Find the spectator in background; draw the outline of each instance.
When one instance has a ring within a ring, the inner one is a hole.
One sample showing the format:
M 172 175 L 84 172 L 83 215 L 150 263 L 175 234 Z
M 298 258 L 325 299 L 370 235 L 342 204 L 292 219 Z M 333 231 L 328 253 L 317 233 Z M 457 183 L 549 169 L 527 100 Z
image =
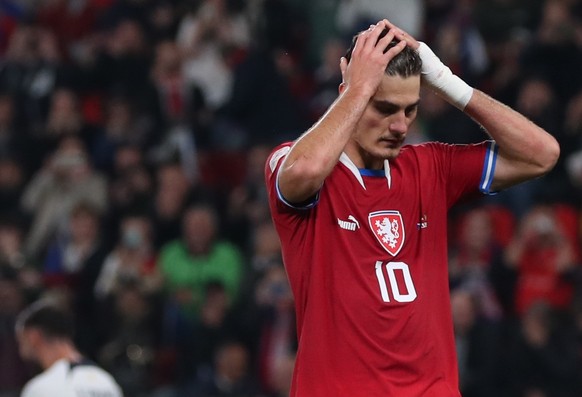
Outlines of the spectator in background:
M 135 397 L 146 396 L 149 391 L 154 389 L 157 380 L 154 371 L 160 340 L 160 304 L 138 284 L 131 280 L 124 280 L 113 293 L 108 304 L 104 305 L 100 314 L 98 327 L 103 339 L 97 357 L 104 368 L 114 376 L 122 388 L 126 397 Z
M 189 198 L 192 194 L 192 186 L 183 169 L 179 164 L 172 163 L 161 165 L 156 169 L 156 189 L 153 201 L 152 217 L 155 231 L 155 246 L 158 250 L 167 243 L 180 237 L 181 230 L 182 214 Z
M 216 355 L 220 350 L 225 341 L 236 340 L 241 341 L 247 337 L 243 316 L 238 310 L 240 306 L 233 305 L 223 284 L 218 281 L 212 281 L 205 284 L 199 315 L 179 336 L 178 344 L 177 365 L 178 382 L 179 388 L 184 387 L 188 389 L 200 380 L 207 382 L 213 375 Z
M 482 314 L 489 319 L 499 319 L 502 314 L 501 298 L 506 298 L 497 294 L 503 291 L 496 290 L 495 273 L 504 267 L 502 263 L 502 248 L 494 238 L 497 231 L 494 229 L 493 220 L 487 209 L 478 207 L 465 213 L 458 224 L 459 230 L 454 232 L 456 237 L 449 252 L 449 276 L 451 288 L 461 288 L 471 292 L 480 301 Z M 501 281 L 507 277 L 500 277 Z
M 64 222 L 68 219 L 71 209 L 80 202 L 87 202 L 94 206 L 100 211 L 104 211 L 107 206 L 107 183 L 104 177 L 93 170 L 89 161 L 85 147 L 79 137 L 66 137 L 60 141 L 59 145 L 50 158 L 36 174 L 26 187 L 21 200 L 22 208 L 32 216 L 32 225 L 26 241 L 26 252 L 32 259 L 41 259 L 52 236 L 62 236 L 65 228 Z
M 488 55 L 482 38 L 473 21 L 470 10 L 465 2 L 452 2 L 447 1 L 435 3 L 446 4 L 447 12 L 442 15 L 439 23 L 439 18 L 427 18 L 427 30 L 426 34 L 433 44 L 435 52 L 444 63 L 448 65 L 453 72 L 472 84 L 478 85 L 489 63 Z M 443 103 L 442 99 L 423 92 L 422 98 L 424 110 L 421 106 L 421 115 L 427 124 L 426 129 L 431 138 L 440 142 L 453 143 L 478 143 L 482 138 L 482 133 L 477 125 Z
M 194 319 L 200 315 L 200 310 L 204 300 L 205 285 L 212 282 L 218 282 L 224 287 L 230 304 L 235 303 L 244 269 L 241 254 L 236 247 L 219 239 L 219 220 L 215 210 L 211 205 L 197 204 L 187 208 L 184 213 L 182 227 L 182 235 L 180 239 L 172 241 L 161 249 L 158 265 L 165 279 L 165 286 L 169 294 L 169 301 L 177 304 L 183 316 Z
M 313 121 L 317 120 L 333 102 L 337 96 L 337 88 L 341 82 L 341 73 L 337 67 L 337 59 L 344 55 L 346 44 L 337 38 L 334 38 L 327 41 L 324 46 L 321 61 L 314 72 L 315 86 L 312 100 L 310 106 L 311 117 Z
M 225 0 L 202 0 L 195 9 L 185 15 L 181 20 L 176 38 L 176 42 L 185 56 L 184 71 L 188 82 L 201 88 L 210 108 L 217 109 L 226 103 L 231 94 L 232 76 L 232 66 L 237 60 L 237 52 L 246 52 L 250 42 L 250 26 L 244 14 L 236 6 L 236 2 Z
M 11 157 L 2 157 L 0 154 L 0 204 L 1 212 L 6 213 L 19 213 L 20 205 L 20 198 L 24 189 L 26 178 L 26 173 L 22 164 L 18 159 Z
M 234 70 L 234 76 L 232 93 L 229 100 L 221 110 L 220 117 L 228 123 L 216 125 L 225 129 L 214 132 L 225 141 L 221 144 L 230 144 L 234 142 L 238 148 L 260 144 L 273 144 L 273 140 L 277 137 L 287 137 L 296 136 L 307 124 L 309 119 L 302 106 L 293 95 L 289 82 L 286 75 L 289 62 L 297 62 L 291 58 L 285 48 L 252 48 L 248 55 Z
M 146 41 L 143 26 L 130 15 L 126 15 L 115 21 L 105 32 L 103 43 L 95 49 L 95 60 L 90 64 L 86 73 L 88 74 L 87 82 L 90 83 L 89 88 L 98 89 L 102 92 L 127 96 L 138 105 L 138 109 L 143 109 L 145 89 L 148 81 L 150 60 L 150 50 Z
M 242 183 L 230 189 L 229 194 L 226 211 L 226 237 L 244 249 L 247 254 L 252 250 L 254 229 L 265 221 L 270 222 L 266 190 L 263 181 L 263 171 L 265 162 L 269 152 L 269 147 L 262 145 L 257 145 L 248 149 L 245 156 L 245 162 L 246 166 Z
M 176 37 L 180 13 L 179 4 L 171 0 L 160 0 L 152 3 L 148 9 L 145 18 L 146 33 L 150 41 L 156 43 L 166 40 L 171 40 Z
M 531 305 L 539 301 L 547 302 L 555 310 L 566 310 L 572 302 L 573 294 L 573 280 L 572 276 L 577 266 L 576 251 L 571 239 L 567 236 L 553 207 L 538 206 L 531 209 L 525 217 L 521 220 L 514 238 L 505 251 L 505 261 L 517 274 L 514 303 L 516 312 L 520 315 L 526 314 Z
M 540 16 L 540 20 L 535 32 L 535 39 L 523 54 L 521 66 L 523 74 L 527 76 L 539 76 L 552 87 L 561 105 L 565 103 L 582 88 L 582 78 L 578 72 L 582 67 L 582 49 L 580 45 L 577 30 L 577 22 L 574 11 L 575 2 L 556 0 L 544 0 Z
M 293 297 L 284 268 L 280 262 L 272 265 L 264 271 L 255 288 L 255 302 L 259 311 L 259 337 L 258 360 L 259 378 L 263 389 L 274 394 L 280 387 L 280 369 L 296 351 L 296 340 L 294 304 Z
M 480 305 L 480 300 L 477 295 L 462 288 L 451 291 L 451 302 L 456 351 L 459 363 L 460 391 L 464 397 L 479 397 L 498 396 L 500 391 L 497 382 L 498 377 L 497 368 L 499 349 L 499 336 L 498 323 L 490 321 L 483 317 Z
M 14 96 L 17 108 L 22 110 L 22 117 L 27 123 L 27 129 L 32 133 L 38 133 L 43 129 L 48 107 L 53 90 L 60 84 L 66 82 L 60 53 L 53 33 L 49 30 L 40 29 L 38 25 L 30 24 L 20 24 L 11 35 L 8 47 L 4 55 L 4 63 L 0 71 L 0 90 Z
M 154 191 L 154 183 L 153 178 L 149 169 L 145 164 L 142 151 L 138 147 L 130 145 L 122 145 L 115 151 L 113 161 L 113 168 L 109 180 L 109 197 L 110 205 L 109 218 L 116 221 L 112 223 L 112 228 L 117 228 L 118 224 L 117 220 L 121 219 L 125 214 L 132 212 L 148 212 L 152 206 Z
M 72 136 L 78 138 L 83 142 L 85 147 L 89 147 L 93 142 L 95 132 L 86 122 L 80 106 L 78 95 L 70 88 L 61 87 L 53 92 L 44 129 L 40 134 L 35 137 L 35 144 L 41 146 L 40 158 L 44 159 L 48 153 L 56 147 L 64 137 Z
M 196 176 L 197 164 L 195 160 L 195 137 L 203 141 L 205 137 L 203 114 L 205 110 L 205 100 L 197 86 L 187 83 L 182 70 L 182 58 L 179 49 L 173 41 L 164 41 L 156 45 L 154 63 L 151 70 L 150 82 L 147 95 L 148 105 L 148 111 L 155 116 L 156 135 L 153 142 L 157 145 L 151 149 L 153 160 L 158 162 L 167 161 L 178 161 L 182 163 L 190 176 L 194 179 Z
M 252 230 L 252 250 L 250 254 L 250 261 L 252 276 L 253 278 L 262 276 L 269 270 L 271 266 L 279 264 L 281 257 L 281 246 L 279 238 L 273 225 L 271 222 L 264 221 L 255 225 Z
M 561 129 L 556 111 L 559 105 L 552 87 L 548 81 L 542 78 L 527 78 L 523 80 L 518 92 L 516 104 L 516 108 L 535 122 L 545 127 L 550 131 L 554 131 L 554 134 L 558 133 Z
M 147 217 L 139 215 L 127 215 L 120 221 L 120 230 L 118 242 L 113 250 L 106 256 L 95 285 L 95 294 L 98 300 L 106 300 L 118 294 L 128 283 L 134 285 L 146 296 L 156 296 L 161 291 L 162 283 L 162 278 L 156 266 L 156 255 L 153 245 L 153 232 L 151 222 Z
M 576 341 L 574 335 L 558 323 L 554 312 L 548 304 L 539 301 L 529 306 L 520 319 L 519 323 L 502 351 L 501 360 L 502 366 L 505 396 L 566 397 L 572 397 L 579 396 L 582 391 L 579 378 L 580 370 L 580 346 Z
M 54 0 L 56 1 L 42 2 L 37 11 L 37 15 L 40 25 L 54 33 L 62 49 L 68 52 L 74 50 L 78 42 L 84 39 L 94 31 L 97 17 L 97 8 L 94 1 L 78 1 L 72 2 L 64 0 Z
M 80 347 L 93 357 L 96 340 L 96 336 L 92 331 L 94 318 L 96 311 L 94 292 L 97 279 L 107 252 L 107 243 L 101 233 L 101 211 L 89 203 L 81 202 L 72 208 L 68 221 L 68 228 L 66 237 L 56 240 L 50 245 L 44 262 L 43 277 L 46 287 L 50 289 L 62 290 L 69 297 L 79 332 L 77 341 Z
M 18 397 L 19 391 L 28 379 L 31 371 L 25 364 L 19 355 L 17 342 L 14 334 L 14 330 L 17 315 L 24 307 L 26 303 L 26 298 L 25 293 L 18 279 L 18 273 L 14 270 L 0 265 L 0 396 L 5 397 Z
M 561 141 L 561 128 L 558 117 L 558 109 L 560 105 L 557 101 L 554 91 L 546 79 L 535 77 L 533 78 L 522 78 L 517 90 L 515 108 L 530 119 L 548 131 L 551 131 L 552 135 Z M 560 198 L 561 190 L 560 186 L 555 183 L 555 179 L 561 179 L 557 176 L 563 171 L 563 160 L 559 160 L 555 168 L 543 180 L 537 179 L 528 181 L 514 189 L 509 190 L 492 199 L 491 202 L 497 202 L 508 208 L 519 218 L 523 217 L 532 206 L 541 201 L 554 202 Z
M 517 29 L 505 39 L 499 42 L 486 42 L 488 52 L 490 59 L 490 69 L 485 78 L 484 84 L 489 85 L 491 92 L 496 94 L 503 99 L 509 104 L 514 105 L 516 102 L 517 94 L 523 77 L 522 72 L 521 59 L 524 52 L 531 40 L 530 32 Z M 474 16 L 478 17 L 477 12 Z
M 571 99 L 566 109 L 564 124 L 564 136 L 565 142 L 563 146 L 565 151 L 564 167 L 568 178 L 568 182 L 571 187 L 571 193 L 568 197 L 573 200 L 572 205 L 579 208 L 582 201 L 582 89 L 578 94 Z
M 123 146 L 133 146 L 137 148 L 144 148 L 151 137 L 148 137 L 148 129 L 146 120 L 138 114 L 133 103 L 128 97 L 108 97 L 105 104 L 105 118 L 103 127 L 95 137 L 91 144 L 91 156 L 96 167 L 101 171 L 110 173 L 113 169 L 117 150 Z
M 257 395 L 258 389 L 250 371 L 250 353 L 247 347 L 237 342 L 225 342 L 219 348 L 215 354 L 214 361 L 214 367 L 212 371 L 206 374 L 200 374 L 192 384 L 188 386 L 183 390 L 180 390 L 177 396 L 188 395 L 197 395 L 207 397 L 253 397 Z
M 33 299 L 44 289 L 41 272 L 27 260 L 24 251 L 24 240 L 26 233 L 26 228 L 24 222 L 20 217 L 9 214 L 4 214 L 0 220 L 0 275 L 4 274 L 17 279 L 18 288 L 22 291 L 26 299 Z
M 413 37 L 421 37 L 421 31 L 423 27 L 424 3 L 422 0 L 407 1 L 405 5 L 396 0 L 340 0 L 337 17 L 337 23 L 340 29 L 347 35 L 351 35 L 352 33 L 370 25 L 371 23 L 375 23 L 378 16 L 385 16 L 390 18 L 396 26 L 400 26 L 403 30 L 408 32 Z
M 0 268 L 6 267 L 15 270 L 21 270 L 26 264 L 26 259 L 23 250 L 23 243 L 25 232 L 23 221 L 17 217 L 6 214 L 0 220 Z
M 19 118 L 15 105 L 14 95 L 6 94 L 0 94 L 0 159 L 12 158 L 18 161 L 18 166 L 26 171 L 31 171 L 32 166 L 32 162 L 26 155 L 29 148 L 30 140 L 29 134 L 25 127 L 24 123 Z
M 273 393 L 268 394 L 268 397 L 286 397 L 290 395 L 290 390 L 292 379 L 293 370 L 295 363 L 295 354 L 288 356 L 280 362 L 278 366 L 274 370 L 274 389 Z

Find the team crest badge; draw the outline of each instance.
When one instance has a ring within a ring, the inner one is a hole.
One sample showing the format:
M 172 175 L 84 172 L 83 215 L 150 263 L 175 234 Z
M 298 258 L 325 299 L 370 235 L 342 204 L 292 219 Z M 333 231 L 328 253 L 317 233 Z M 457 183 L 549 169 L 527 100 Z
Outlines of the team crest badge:
M 405 237 L 404 225 L 400 211 L 391 210 L 393 211 L 378 211 L 370 213 L 368 217 L 369 224 L 375 236 L 384 249 L 392 256 L 396 256 L 403 246 Z

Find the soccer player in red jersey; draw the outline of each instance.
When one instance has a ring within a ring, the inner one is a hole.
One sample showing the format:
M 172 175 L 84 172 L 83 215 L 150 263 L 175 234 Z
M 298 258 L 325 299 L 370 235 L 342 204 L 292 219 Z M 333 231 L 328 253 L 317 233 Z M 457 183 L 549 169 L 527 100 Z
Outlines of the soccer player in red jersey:
M 343 78 L 338 97 L 321 119 L 296 141 L 281 145 L 273 151 L 266 164 L 266 179 L 272 216 L 282 243 L 283 258 L 294 295 L 297 315 L 298 349 L 291 390 L 291 397 L 451 397 L 460 396 L 449 299 L 446 238 L 447 210 L 459 200 L 479 192 L 490 193 L 544 174 L 554 166 L 559 155 L 559 145 L 553 137 L 518 113 L 468 85 L 450 71 L 424 43 L 419 42 L 384 19 L 358 35 L 340 66 Z M 421 82 L 471 117 L 487 131 L 491 139 L 475 145 L 449 145 L 435 142 L 416 145 L 402 145 L 417 112 Z

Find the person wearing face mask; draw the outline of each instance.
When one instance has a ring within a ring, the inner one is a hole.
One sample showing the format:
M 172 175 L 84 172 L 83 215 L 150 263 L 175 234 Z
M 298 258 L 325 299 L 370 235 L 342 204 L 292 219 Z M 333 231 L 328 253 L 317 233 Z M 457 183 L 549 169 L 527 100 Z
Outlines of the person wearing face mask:
M 98 299 L 102 300 L 115 294 L 127 282 L 136 282 L 145 293 L 154 294 L 161 289 L 162 282 L 161 277 L 156 268 L 156 257 L 152 242 L 152 233 L 151 222 L 147 217 L 139 215 L 129 215 L 121 220 L 119 240 L 115 248 L 109 253 L 104 262 L 95 286 L 95 294 Z

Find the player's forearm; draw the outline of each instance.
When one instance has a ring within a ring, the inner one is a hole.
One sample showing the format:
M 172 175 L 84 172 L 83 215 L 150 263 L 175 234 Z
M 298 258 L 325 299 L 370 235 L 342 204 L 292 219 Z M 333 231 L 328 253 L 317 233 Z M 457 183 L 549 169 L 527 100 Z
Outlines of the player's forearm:
M 331 173 L 362 115 L 369 100 L 369 96 L 355 88 L 353 89 L 345 89 L 320 120 L 316 123 L 303 135 L 296 141 L 281 167 L 279 174 L 279 186 L 281 193 L 289 202 L 302 202 L 313 196 L 320 188 L 327 176 Z
M 496 142 L 499 147 L 498 165 L 492 189 L 501 189 L 526 180 L 540 176 L 550 171 L 557 161 L 560 149 L 558 144 L 554 137 L 519 113 L 492 98 L 480 91 L 476 89 L 464 111 L 481 125 Z

